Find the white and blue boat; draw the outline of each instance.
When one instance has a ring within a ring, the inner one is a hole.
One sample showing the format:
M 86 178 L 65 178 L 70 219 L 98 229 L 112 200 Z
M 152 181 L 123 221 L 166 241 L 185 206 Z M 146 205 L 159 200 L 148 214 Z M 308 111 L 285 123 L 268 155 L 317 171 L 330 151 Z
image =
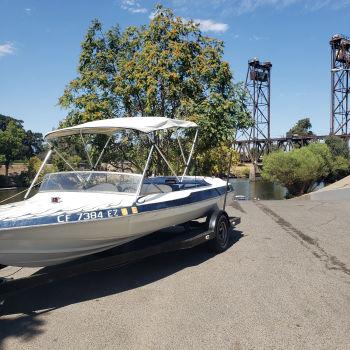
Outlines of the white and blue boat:
M 92 170 L 96 168 L 113 135 L 122 130 L 135 130 L 146 134 L 151 141 L 150 151 L 142 174 L 101 171 L 77 171 L 70 165 L 72 171 L 46 174 L 37 194 L 28 199 L 0 207 L 0 264 L 5 265 L 30 267 L 56 265 L 120 245 L 164 228 L 206 216 L 216 209 L 222 207 L 226 190 L 226 182 L 218 178 L 191 176 L 186 175 L 190 164 L 198 134 L 198 127 L 194 122 L 158 117 L 132 117 L 101 120 L 49 132 L 44 138 L 51 147 L 25 197 L 27 197 L 37 181 L 40 174 L 54 151 L 64 159 L 53 145 L 54 140 L 65 136 L 91 134 L 106 134 L 110 136 L 96 164 L 91 164 Z M 186 159 L 179 141 L 184 164 L 184 170 L 181 176 L 176 175 L 157 144 L 153 140 L 152 135 L 162 129 L 196 128 L 196 132 L 189 155 Z M 173 176 L 147 176 L 153 152 L 158 152 L 172 171 Z

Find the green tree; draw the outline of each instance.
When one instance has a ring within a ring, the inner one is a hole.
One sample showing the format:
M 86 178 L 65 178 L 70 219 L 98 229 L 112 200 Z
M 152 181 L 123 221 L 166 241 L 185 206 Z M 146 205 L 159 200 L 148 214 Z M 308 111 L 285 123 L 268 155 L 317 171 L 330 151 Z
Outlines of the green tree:
M 335 135 L 331 135 L 326 138 L 325 142 L 329 148 L 332 154 L 333 158 L 332 171 L 329 175 L 325 180 L 325 182 L 330 183 L 334 182 L 346 176 L 350 175 L 350 169 L 349 148 L 347 142 L 340 137 Z
M 350 175 L 350 161 L 342 156 L 337 156 L 333 159 L 332 166 L 332 170 L 328 176 L 324 179 L 326 183 L 332 183 L 341 179 L 349 175 Z
M 28 160 L 32 156 L 40 154 L 43 150 L 43 136 L 41 133 L 37 133 L 30 130 L 26 130 L 26 135 L 23 146 L 23 153 L 20 157 Z M 8 125 L 11 121 L 17 124 L 18 127 L 23 128 L 23 120 L 21 120 L 11 117 L 0 114 L 0 130 L 5 131 Z
M 288 137 L 297 136 L 302 136 L 313 135 L 313 132 L 311 131 L 312 125 L 310 121 L 310 118 L 303 118 L 305 119 L 300 119 L 286 134 Z
M 237 152 L 230 147 L 226 145 L 222 144 L 217 147 L 210 149 L 196 157 L 196 166 L 198 166 L 204 174 L 211 176 L 219 176 L 226 175 L 228 170 L 229 160 L 232 156 L 231 162 L 231 166 L 230 173 L 233 173 L 233 169 L 239 162 L 239 156 Z
M 25 138 L 26 134 L 21 124 L 13 120 L 10 120 L 7 125 L 4 131 L 0 131 L 0 154 L 2 154 L 4 159 L 5 169 L 5 173 L 7 177 L 10 164 L 17 158 L 21 156 L 23 151 L 23 145 Z
M 32 156 L 34 157 L 29 158 L 27 163 L 28 169 L 25 175 L 26 176 L 25 180 L 26 184 L 30 184 L 36 175 L 42 163 L 44 161 L 37 156 Z M 58 171 L 57 167 L 53 164 L 46 164 L 39 177 L 39 179 L 37 183 L 42 180 L 45 175 L 52 172 Z
M 333 164 L 331 152 L 326 144 L 314 143 L 307 146 L 287 152 L 274 152 L 263 158 L 263 166 L 262 177 L 266 180 L 279 183 L 287 188 L 289 194 L 293 196 L 303 194 L 309 192 L 314 189 L 317 184 L 327 178 L 332 171 Z
M 28 159 L 43 152 L 44 149 L 43 144 L 43 135 L 40 133 L 33 132 L 30 130 L 26 130 L 26 135 L 23 146 L 23 158 Z
M 349 159 L 349 148 L 347 142 L 340 137 L 336 135 L 331 135 L 326 138 L 325 142 L 330 149 L 332 154 L 334 157 L 341 156 L 347 159 Z
M 24 121 L 16 119 L 11 117 L 0 114 L 0 130 L 4 131 L 6 128 L 9 122 L 12 121 L 19 123 L 22 125 Z
M 77 77 L 69 83 L 59 101 L 60 106 L 69 110 L 67 117 L 60 126 L 68 126 L 87 121 L 124 116 L 161 116 L 196 121 L 201 127 L 201 136 L 198 148 L 202 153 L 222 144 L 231 144 L 237 128 L 245 127 L 249 122 L 244 95 L 242 87 L 233 83 L 233 77 L 228 63 L 223 58 L 224 45 L 222 41 L 205 36 L 201 33 L 198 24 L 175 16 L 171 10 L 158 5 L 155 10 L 155 14 L 149 25 L 128 27 L 123 32 L 118 25 L 103 33 L 101 22 L 93 21 L 82 44 Z M 139 144 L 128 134 L 112 144 L 114 159 L 116 155 L 122 155 L 135 164 L 136 168 L 141 166 L 134 154 L 144 150 L 145 143 Z M 157 141 L 168 156 L 173 157 L 173 163 L 179 158 L 179 154 L 174 152 L 171 146 L 172 136 L 170 132 L 158 137 Z M 125 137 L 133 140 L 130 147 L 126 147 Z M 116 147 L 120 152 L 115 152 Z M 185 134 L 184 139 L 189 135 Z

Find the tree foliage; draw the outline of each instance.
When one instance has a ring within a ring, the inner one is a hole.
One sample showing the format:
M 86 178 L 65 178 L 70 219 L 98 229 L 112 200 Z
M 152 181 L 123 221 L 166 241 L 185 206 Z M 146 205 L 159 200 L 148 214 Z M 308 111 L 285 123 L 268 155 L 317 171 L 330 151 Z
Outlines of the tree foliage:
M 329 148 L 332 154 L 333 158 L 333 170 L 325 180 L 326 182 L 330 183 L 338 180 L 346 176 L 350 175 L 350 167 L 349 150 L 348 143 L 340 137 L 335 135 L 331 135 L 326 138 L 325 142 Z
M 301 119 L 287 132 L 287 136 L 289 137 L 296 136 L 302 136 L 313 135 L 313 132 L 311 131 L 312 125 L 310 119 L 311 118 L 303 118 L 305 119 Z
M 331 135 L 326 138 L 325 142 L 330 149 L 331 152 L 334 158 L 340 156 L 349 159 L 349 148 L 347 142 L 340 137 L 336 135 Z
M 23 157 L 28 158 L 34 155 L 36 155 L 42 152 L 43 150 L 43 135 L 40 133 L 34 132 L 30 130 L 25 130 L 26 134 L 26 139 L 24 145 L 23 153 Z M 15 123 L 20 127 L 24 129 L 23 124 L 23 120 L 21 120 L 8 116 L 7 116 L 0 114 L 0 130 L 3 131 L 7 128 L 8 123 L 11 121 Z
M 208 150 L 198 155 L 196 159 L 197 163 L 197 167 L 206 174 L 212 176 L 221 176 L 227 174 L 230 157 L 232 157 L 231 162 L 231 169 L 229 169 L 229 173 L 233 173 L 233 167 L 239 163 L 239 156 L 237 152 L 224 144 Z
M 13 120 L 10 120 L 7 125 L 4 131 L 0 131 L 0 151 L 3 156 L 5 167 L 6 177 L 8 174 L 9 166 L 14 160 L 21 156 L 23 147 L 23 143 L 26 135 L 25 132 L 19 123 L 17 123 Z
M 6 176 L 8 173 L 8 169 L 11 163 L 15 160 L 24 160 L 39 154 L 43 151 L 43 137 L 41 133 L 35 133 L 30 130 L 24 130 L 23 126 L 23 122 L 24 121 L 0 114 L 0 162 L 5 164 L 6 172 Z
M 12 121 L 16 122 L 22 125 L 24 121 L 16 119 L 9 116 L 7 116 L 0 114 L 0 130 L 3 131 L 5 130 L 9 122 Z
M 223 58 L 224 45 L 222 41 L 205 36 L 201 32 L 197 23 L 174 16 L 172 10 L 157 6 L 153 18 L 148 25 L 127 27 L 123 32 L 118 25 L 104 32 L 100 21 L 94 20 L 89 28 L 82 44 L 77 77 L 69 83 L 59 101 L 60 106 L 68 109 L 67 118 L 61 122 L 61 126 L 70 126 L 87 121 L 124 116 L 160 116 L 195 121 L 200 125 L 201 131 L 199 150 L 204 153 L 223 144 L 230 145 L 237 128 L 245 126 L 249 121 L 245 101 L 245 95 L 241 87 L 233 83 L 233 78 L 229 65 Z M 133 136 L 126 133 L 113 142 L 113 152 L 109 158 L 115 162 L 122 154 L 130 162 L 134 162 L 136 168 L 142 166 L 135 155 L 144 149 L 145 143 L 138 144 Z M 179 156 L 171 145 L 174 136 L 169 133 L 159 136 L 156 140 L 175 164 Z M 188 136 L 194 135 L 183 134 L 182 137 L 185 142 Z M 131 142 L 131 147 L 126 145 L 126 139 Z
M 23 145 L 22 156 L 24 159 L 28 159 L 36 155 L 38 155 L 44 151 L 43 140 L 43 135 L 40 133 L 30 131 L 32 130 L 27 130 L 26 132 L 25 130 L 26 136 Z
M 329 175 L 325 178 L 325 182 L 328 183 L 332 183 L 341 179 L 349 175 L 350 175 L 350 163 L 348 159 L 342 156 L 336 156 L 333 160 L 332 166 L 332 170 Z
M 279 183 L 287 188 L 290 195 L 300 195 L 308 192 L 314 189 L 316 185 L 323 181 L 327 181 L 330 179 L 335 179 L 346 170 L 349 171 L 349 162 L 344 162 L 345 158 L 338 157 L 334 158 L 330 149 L 326 144 L 317 143 L 313 143 L 308 146 L 293 150 L 289 152 L 274 152 L 266 156 L 263 161 L 263 168 L 262 177 L 266 180 Z
M 27 185 L 28 184 L 32 181 L 39 170 L 40 166 L 41 166 L 43 161 L 37 156 L 32 156 L 28 161 L 28 169 L 25 175 L 26 175 L 25 181 Z M 53 164 L 46 164 L 39 177 L 38 182 L 42 180 L 44 176 L 48 173 L 54 172 L 58 170 L 56 166 Z

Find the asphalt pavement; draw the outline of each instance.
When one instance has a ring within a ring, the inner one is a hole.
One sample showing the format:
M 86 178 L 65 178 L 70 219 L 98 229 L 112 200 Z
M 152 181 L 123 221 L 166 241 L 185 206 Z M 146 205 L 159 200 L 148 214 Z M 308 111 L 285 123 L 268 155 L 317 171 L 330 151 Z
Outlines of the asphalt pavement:
M 230 212 L 242 217 L 242 223 L 235 229 L 232 246 L 224 253 L 217 255 L 210 253 L 204 245 L 190 250 L 159 255 L 122 268 L 87 274 L 67 280 L 38 287 L 29 291 L 19 293 L 7 301 L 2 311 L 4 315 L 0 317 L 0 349 L 214 349 L 231 349 L 235 350 L 254 349 L 350 349 L 350 202 L 325 202 L 294 200 L 290 201 L 245 201 L 231 203 Z

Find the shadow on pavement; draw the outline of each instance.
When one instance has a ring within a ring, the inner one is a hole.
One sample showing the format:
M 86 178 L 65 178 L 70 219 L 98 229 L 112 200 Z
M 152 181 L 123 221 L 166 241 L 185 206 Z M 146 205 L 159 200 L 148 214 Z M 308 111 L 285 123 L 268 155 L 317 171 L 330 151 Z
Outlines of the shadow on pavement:
M 214 253 L 209 252 L 205 244 L 191 249 L 158 255 L 143 260 L 123 267 L 96 272 L 91 272 L 64 280 L 57 281 L 20 292 L 8 298 L 1 310 L 1 315 L 23 314 L 12 317 L 0 318 L 0 350 L 5 339 L 9 337 L 19 337 L 28 340 L 42 333 L 41 327 L 46 323 L 40 318 L 40 314 L 54 310 L 69 305 L 103 297 L 134 289 L 157 281 L 188 267 L 195 266 L 214 257 Z M 231 246 L 240 240 L 244 235 L 239 230 L 234 230 L 232 235 Z
M 7 338 L 13 337 L 16 338 L 20 338 L 24 341 L 27 342 L 44 332 L 42 328 L 45 323 L 37 314 L 33 314 L 29 315 L 19 315 L 18 317 L 14 318 L 0 319 L 0 349 L 3 349 L 3 341 Z

